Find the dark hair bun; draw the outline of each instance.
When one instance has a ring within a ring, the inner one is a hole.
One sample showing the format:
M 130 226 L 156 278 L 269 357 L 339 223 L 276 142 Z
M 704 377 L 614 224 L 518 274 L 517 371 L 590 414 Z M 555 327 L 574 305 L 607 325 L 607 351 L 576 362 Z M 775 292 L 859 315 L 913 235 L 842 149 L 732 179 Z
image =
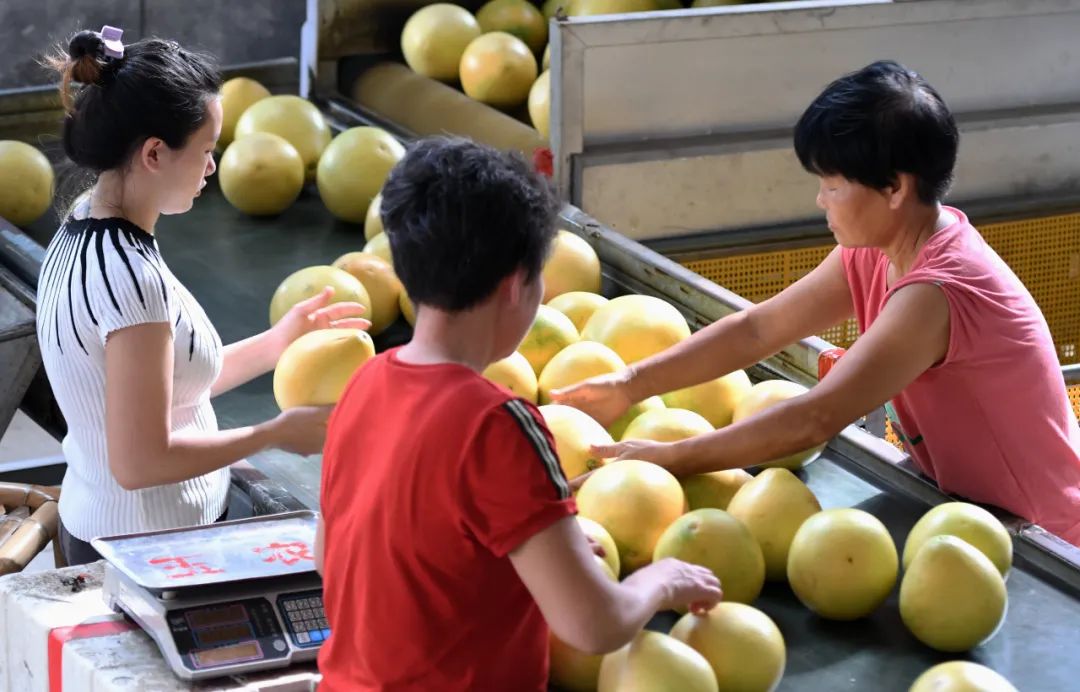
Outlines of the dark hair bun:
M 84 84 L 95 84 L 100 80 L 102 67 L 102 58 L 104 51 L 104 41 L 99 33 L 87 29 L 76 34 L 69 43 L 68 52 L 73 64 L 71 66 L 71 75 L 75 80 Z
M 103 54 L 104 41 L 99 33 L 91 30 L 84 30 L 77 33 L 71 40 L 69 44 L 69 54 L 72 60 L 78 60 L 83 57 L 89 55 L 94 57 L 98 57 Z

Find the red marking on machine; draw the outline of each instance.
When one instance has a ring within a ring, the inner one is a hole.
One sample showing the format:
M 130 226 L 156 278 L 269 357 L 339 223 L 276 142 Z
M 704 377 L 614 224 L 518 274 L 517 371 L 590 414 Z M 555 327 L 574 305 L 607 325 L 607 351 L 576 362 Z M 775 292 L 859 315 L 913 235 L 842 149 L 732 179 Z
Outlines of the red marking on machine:
M 542 174 L 549 178 L 553 177 L 553 153 L 549 147 L 543 147 L 535 150 L 533 154 L 533 161 L 535 169 Z
M 286 565 L 292 565 L 303 560 L 315 561 L 309 545 L 301 540 L 287 543 L 273 542 L 264 547 L 257 547 L 252 550 L 258 554 L 267 553 L 263 561 L 269 563 L 279 560 Z
M 190 577 L 200 574 L 216 574 L 225 573 L 224 569 L 215 568 L 203 562 L 190 562 L 189 560 L 199 556 L 177 556 L 175 557 L 161 557 L 150 559 L 149 564 L 161 567 L 164 571 L 169 572 L 169 579 L 181 579 Z

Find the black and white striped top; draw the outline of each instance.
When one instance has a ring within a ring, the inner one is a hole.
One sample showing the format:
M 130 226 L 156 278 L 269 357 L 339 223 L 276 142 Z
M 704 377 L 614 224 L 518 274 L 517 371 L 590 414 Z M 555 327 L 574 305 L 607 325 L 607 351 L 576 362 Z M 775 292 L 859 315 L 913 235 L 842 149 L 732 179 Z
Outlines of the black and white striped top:
M 46 373 L 69 429 L 62 446 L 68 469 L 63 482 L 59 511 L 66 530 L 79 539 L 208 523 L 219 517 L 226 507 L 229 482 L 228 468 L 179 483 L 129 492 L 118 485 L 108 467 L 105 425 L 105 340 L 111 332 L 133 325 L 164 322 L 171 326 L 174 346 L 171 421 L 172 431 L 217 430 L 217 420 L 210 402 L 210 390 L 222 367 L 223 349 L 219 336 L 197 301 L 169 270 L 152 235 L 126 219 L 71 219 L 62 225 L 47 249 L 38 286 L 37 333 Z M 164 462 L 147 458 L 145 464 Z

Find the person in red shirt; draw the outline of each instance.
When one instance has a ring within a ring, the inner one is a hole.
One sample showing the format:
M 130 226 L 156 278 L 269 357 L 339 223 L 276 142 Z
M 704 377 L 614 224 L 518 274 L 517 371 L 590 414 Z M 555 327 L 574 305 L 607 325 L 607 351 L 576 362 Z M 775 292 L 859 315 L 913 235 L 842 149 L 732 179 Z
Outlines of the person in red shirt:
M 317 552 L 331 634 L 319 655 L 322 692 L 500 690 L 546 690 L 549 628 L 565 643 L 587 652 L 606 653 L 627 644 L 657 611 L 683 605 L 706 610 L 721 598 L 720 584 L 710 570 L 669 559 L 647 566 L 617 584 L 604 575 L 574 517 L 576 507 L 539 409 L 479 374 L 491 363 L 512 354 L 531 325 L 544 290 L 541 271 L 554 234 L 557 204 L 546 183 L 522 158 L 462 139 L 434 138 L 417 141 L 388 177 L 382 192 L 381 213 L 398 274 L 418 313 L 411 343 L 373 357 L 352 379 L 330 419 L 324 453 Z

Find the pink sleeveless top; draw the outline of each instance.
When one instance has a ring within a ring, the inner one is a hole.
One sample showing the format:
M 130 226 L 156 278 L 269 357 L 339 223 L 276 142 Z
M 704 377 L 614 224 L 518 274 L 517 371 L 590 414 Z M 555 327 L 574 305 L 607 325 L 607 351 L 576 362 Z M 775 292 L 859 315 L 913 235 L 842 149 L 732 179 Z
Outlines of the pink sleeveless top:
M 932 235 L 920 251 L 910 271 L 891 288 L 887 287 L 888 258 L 877 248 L 842 249 L 842 257 L 860 331 L 865 332 L 880 313 L 892 292 L 912 283 L 932 283 L 941 287 L 950 306 L 950 342 L 944 361 L 925 372 L 892 401 L 894 427 L 922 472 L 935 480 L 943 491 L 1002 508 L 1037 524 L 1075 545 L 1080 545 L 1080 427 L 1069 402 L 1054 344 L 1044 317 L 1026 288 L 959 210 L 947 207 L 960 221 Z

